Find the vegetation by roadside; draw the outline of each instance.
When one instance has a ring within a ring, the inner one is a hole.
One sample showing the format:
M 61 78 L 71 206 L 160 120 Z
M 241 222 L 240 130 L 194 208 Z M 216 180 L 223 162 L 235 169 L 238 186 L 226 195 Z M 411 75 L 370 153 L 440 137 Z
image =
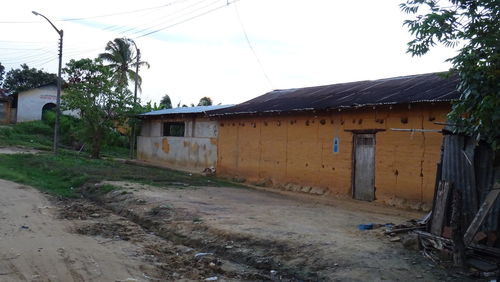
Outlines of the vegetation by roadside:
M 17 146 L 33 148 L 39 150 L 44 150 L 48 151 L 52 150 L 52 146 L 54 130 L 53 126 L 55 118 L 55 114 L 51 112 L 44 113 L 44 121 L 38 121 L 24 122 L 11 125 L 0 126 L 0 146 Z M 81 130 L 81 120 L 70 116 L 62 115 L 61 118 L 60 143 L 61 147 L 70 150 L 79 150 L 83 144 L 80 140 L 79 133 Z M 116 131 L 108 136 L 108 144 L 103 146 L 102 151 L 102 155 L 106 157 L 127 158 L 129 153 L 128 144 L 128 138 Z M 84 154 L 89 152 L 89 146 L 84 146 L 82 150 Z
M 52 141 L 53 129 L 48 125 L 40 121 L 30 122 L 20 123 L 13 125 L 8 125 L 0 127 L 0 146 L 19 146 L 28 147 L 40 150 L 50 150 L 52 145 Z
M 170 187 L 183 188 L 191 186 L 214 186 L 219 187 L 223 186 L 238 187 L 242 186 L 221 179 L 192 174 L 173 170 L 138 166 L 117 161 L 104 159 L 90 159 L 74 153 L 62 152 L 56 156 L 50 153 L 28 154 L 0 155 L 0 178 L 6 179 L 33 186 L 51 194 L 66 197 L 79 197 L 78 188 L 87 183 L 95 183 L 103 181 L 128 181 L 162 187 Z M 113 190 L 107 187 L 108 190 Z

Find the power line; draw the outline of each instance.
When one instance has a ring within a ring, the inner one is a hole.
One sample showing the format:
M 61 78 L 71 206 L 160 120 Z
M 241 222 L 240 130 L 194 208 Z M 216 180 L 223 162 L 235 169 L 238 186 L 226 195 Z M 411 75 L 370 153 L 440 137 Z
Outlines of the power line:
M 242 30 L 247 43 L 255 58 L 260 67 L 263 74 L 266 79 L 271 87 L 271 89 L 274 89 L 273 84 L 266 72 L 256 52 L 251 43 L 247 33 L 240 16 L 237 7 L 236 3 L 234 6 L 236 15 Z
M 0 47 L 1 50 L 11 50 L 28 51 L 35 51 L 44 49 L 46 48 L 14 48 Z
M 51 43 L 51 41 L 22 41 L 6 40 L 0 40 L 0 43 L 15 43 L 32 44 L 47 43 Z
M 147 36 L 164 30 L 192 20 L 210 13 L 225 7 L 229 5 L 237 2 L 241 0 L 234 0 L 233 2 L 229 2 L 229 1 L 225 4 L 221 6 L 216 7 L 200 14 L 190 17 L 186 19 L 170 25 L 157 29 L 147 33 L 143 34 L 139 36 L 135 37 L 135 39 Z
M 231 2 L 226 0 L 224 4 L 213 8 L 203 12 L 163 27 L 138 35 L 133 39 L 144 37 L 164 30 L 181 24 L 195 19 L 220 9 L 226 7 L 230 4 L 236 3 L 241 0 L 235 0 Z M 97 51 L 102 49 L 101 47 L 97 48 L 92 48 L 80 50 L 79 51 L 80 47 L 73 47 L 74 51 L 67 51 L 63 53 L 67 56 L 74 56 L 81 55 Z M 169 21 L 186 16 L 204 8 L 208 7 L 216 3 L 218 1 L 214 1 L 207 5 L 185 13 L 183 15 L 169 19 Z M 173 15 L 197 5 L 207 0 L 202 0 L 195 3 L 174 12 L 169 15 Z M 44 57 L 40 57 L 33 60 L 29 63 L 38 62 L 49 59 L 50 60 L 42 62 L 39 64 L 43 64 L 52 60 L 52 58 Z M 252 51 L 256 57 L 263 72 L 270 84 L 272 84 L 269 78 L 265 73 L 263 68 L 254 51 L 250 44 L 249 44 Z M 136 34 L 151 28 L 152 26 L 151 26 L 138 32 L 131 33 Z M 108 29 L 114 26 L 110 26 L 99 30 L 104 30 Z M 249 43 L 248 37 L 245 32 L 246 39 Z M 31 55 L 26 58 L 30 58 L 37 55 Z M 72 50 L 72 47 L 66 49 Z M 19 57 L 14 60 L 19 60 Z M 145 9 L 140 9 L 143 11 Z M 126 29 L 123 33 L 127 31 Z
M 78 21 L 90 19 L 109 17 L 137 13 L 145 11 L 150 10 L 158 9 L 173 5 L 179 2 L 184 2 L 188 0 L 178 0 L 180 1 L 175 1 L 165 4 L 157 6 L 140 9 L 131 10 L 127 11 L 100 15 L 83 17 L 75 18 L 68 18 L 56 19 L 56 21 Z M 29 24 L 38 23 L 41 21 L 0 21 L 0 24 Z
M 150 10 L 162 8 L 173 5 L 177 2 L 182 2 L 187 0 L 182 0 L 184 1 L 176 1 L 165 4 L 158 6 L 140 9 L 122 12 L 108 14 L 93 16 L 86 17 L 74 18 L 61 19 L 60 21 L 75 21 L 91 19 L 97 18 L 110 17 L 120 15 L 137 13 L 140 12 Z
M 158 24 L 151 26 L 147 26 L 148 23 L 144 23 L 140 25 L 135 27 L 126 27 L 119 25 L 113 25 L 107 26 L 103 28 L 96 28 L 102 31 L 113 32 L 113 31 L 119 34 L 124 35 L 127 37 L 132 37 L 126 32 L 130 31 L 135 30 L 142 26 L 146 26 L 144 28 L 129 34 L 135 34 L 140 33 L 146 31 L 152 27 L 157 26 Z M 157 19 L 163 19 L 179 13 L 190 8 L 200 4 L 208 0 L 201 0 L 182 8 L 175 11 L 166 15 L 162 15 Z M 168 19 L 162 22 L 167 22 L 179 18 L 195 11 L 190 11 L 181 16 L 176 17 Z M 79 44 L 78 42 L 72 42 L 64 49 L 67 50 L 69 46 L 75 46 Z M 174 3 L 181 2 L 186 2 L 190 0 L 179 1 Z M 86 43 L 86 41 L 80 41 L 80 43 Z M 216 3 L 214 2 L 209 5 Z M 150 12 L 145 14 L 150 14 Z
M 138 31 L 134 32 L 129 35 L 132 35 L 137 34 L 143 32 L 147 32 L 148 30 L 158 26 L 160 26 L 169 22 L 176 19 L 181 18 L 185 16 L 193 13 L 199 10 L 209 7 L 218 2 L 219 2 L 219 0 L 215 0 L 206 5 L 187 12 L 183 14 L 160 22 L 153 25 L 148 26 Z M 195 3 L 189 6 L 183 8 L 174 12 L 169 15 L 170 16 L 177 14 L 182 11 L 186 10 L 190 8 L 198 5 L 206 1 L 207 0 L 203 0 Z M 122 32 L 126 32 L 130 30 L 126 30 Z

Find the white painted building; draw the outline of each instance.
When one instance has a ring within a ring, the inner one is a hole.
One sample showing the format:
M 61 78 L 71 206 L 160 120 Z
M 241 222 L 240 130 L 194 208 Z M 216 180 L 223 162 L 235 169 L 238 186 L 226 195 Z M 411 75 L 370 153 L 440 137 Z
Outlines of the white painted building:
M 55 109 L 56 105 L 57 86 L 56 83 L 39 86 L 39 87 L 23 91 L 18 93 L 17 102 L 17 113 L 16 122 L 24 122 L 37 120 L 41 120 L 43 112 L 47 110 Z M 63 111 L 63 114 L 67 114 L 75 116 L 79 116 L 75 111 Z M 63 96 L 65 92 L 61 92 L 61 96 Z
M 217 106 L 210 106 L 188 107 L 160 110 L 147 113 L 140 115 L 142 122 L 142 126 L 141 133 L 137 141 L 137 158 L 140 160 L 182 170 L 201 172 L 204 168 L 216 167 L 217 163 L 217 150 L 218 122 L 210 120 L 206 115 L 207 111 L 225 108 L 232 105 L 221 105 Z

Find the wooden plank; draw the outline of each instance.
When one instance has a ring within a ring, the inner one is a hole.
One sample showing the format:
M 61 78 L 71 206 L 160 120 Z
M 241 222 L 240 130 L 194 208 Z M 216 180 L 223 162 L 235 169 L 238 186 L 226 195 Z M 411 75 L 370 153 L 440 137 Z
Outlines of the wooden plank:
M 425 226 L 415 226 L 413 227 L 401 228 L 389 230 L 385 231 L 384 234 L 399 233 L 407 232 L 417 230 L 422 230 L 426 228 Z
M 464 229 L 462 221 L 462 196 L 459 190 L 455 186 L 453 190 L 452 212 L 450 225 L 452 229 L 453 251 L 453 263 L 455 267 L 465 267 L 465 245 L 463 241 L 463 229 Z
M 433 205 L 434 205 L 436 201 L 436 197 L 438 193 L 439 184 L 441 179 L 442 173 L 442 169 L 443 149 L 443 144 L 441 147 L 441 151 L 440 156 L 441 162 L 438 163 L 436 169 L 436 176 L 434 185 L 433 202 L 432 200 Z M 426 232 L 430 232 L 432 220 L 432 211 L 428 213 L 429 217 L 426 222 Z
M 439 183 L 432 213 L 432 221 L 430 231 L 433 235 L 441 236 L 442 231 L 444 223 L 450 191 L 450 183 L 445 181 L 440 181 Z
M 472 243 L 468 248 L 469 249 L 480 252 L 488 254 L 493 256 L 500 257 L 500 249 Z M 433 240 L 440 241 L 445 246 L 449 246 L 447 247 L 453 246 L 453 244 L 452 240 L 442 237 L 434 235 L 430 233 L 418 230 L 414 232 L 420 237 Z
M 470 225 L 467 230 L 464 236 L 464 242 L 466 246 L 470 245 L 474 237 L 483 223 L 486 217 L 493 206 L 493 205 L 500 194 L 500 189 L 494 189 L 489 192 L 484 201 Z

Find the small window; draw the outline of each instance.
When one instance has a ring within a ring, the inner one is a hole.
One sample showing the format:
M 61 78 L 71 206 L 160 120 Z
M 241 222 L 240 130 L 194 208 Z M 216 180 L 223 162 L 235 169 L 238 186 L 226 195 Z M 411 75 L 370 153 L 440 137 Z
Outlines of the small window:
M 338 153 L 339 151 L 339 139 L 338 137 L 334 137 L 333 142 L 333 151 L 334 153 Z
M 183 122 L 167 122 L 163 123 L 163 136 L 176 136 L 180 137 L 184 136 L 185 126 Z

